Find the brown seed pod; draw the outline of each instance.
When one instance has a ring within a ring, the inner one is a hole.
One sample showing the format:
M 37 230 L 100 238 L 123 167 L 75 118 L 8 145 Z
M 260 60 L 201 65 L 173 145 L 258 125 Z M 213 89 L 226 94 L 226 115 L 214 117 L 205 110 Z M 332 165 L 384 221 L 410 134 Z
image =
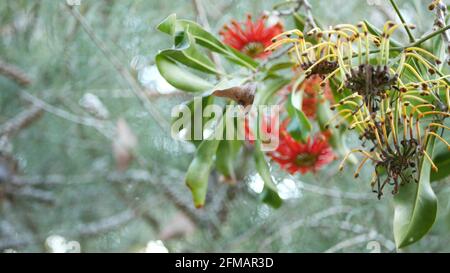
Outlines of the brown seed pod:
M 216 90 L 211 94 L 218 97 L 225 97 L 231 99 L 235 101 L 239 104 L 245 106 L 252 105 L 253 103 L 254 97 L 256 90 L 256 84 L 254 83 L 247 83 L 246 85 L 233 87 L 221 90 Z

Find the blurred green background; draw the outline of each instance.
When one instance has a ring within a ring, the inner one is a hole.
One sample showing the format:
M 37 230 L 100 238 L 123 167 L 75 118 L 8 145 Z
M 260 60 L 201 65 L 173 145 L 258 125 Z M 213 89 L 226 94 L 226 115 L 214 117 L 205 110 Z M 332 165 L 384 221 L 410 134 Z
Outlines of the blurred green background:
M 2 0 L 0 4 L 0 57 L 4 66 L 22 71 L 25 82 L 19 83 L 0 72 L 0 252 L 151 252 L 159 251 L 180 252 L 348 252 L 395 251 L 392 232 L 392 196 L 388 193 L 379 202 L 370 191 L 368 169 L 355 181 L 350 170 L 338 174 L 336 161 L 319 173 L 293 177 L 271 166 L 285 205 L 275 210 L 261 203 L 258 198 L 262 185 L 255 173 L 252 160 L 243 154 L 239 163 L 242 180 L 230 187 L 215 172 L 211 177 L 206 207 L 200 210 L 193 208 L 190 192 L 183 182 L 185 172 L 196 150 L 192 144 L 172 140 L 169 127 L 162 130 L 133 92 L 133 80 L 151 101 L 152 107 L 164 120 L 169 120 L 172 107 L 191 97 L 174 90 L 161 79 L 153 64 L 154 54 L 172 44 L 167 36 L 156 31 L 155 26 L 169 14 L 176 13 L 178 17 L 197 20 L 197 11 L 193 1 L 183 0 L 71 0 L 83 17 L 84 27 L 73 15 L 64 0 Z M 347 22 L 354 23 L 366 19 L 379 27 L 388 19 L 396 20 L 396 15 L 385 0 L 347 0 L 325 1 L 311 0 L 314 16 L 324 25 Z M 439 216 L 432 230 L 423 240 L 401 251 L 450 252 L 450 189 L 448 179 L 432 184 L 439 199 Z M 213 33 L 232 19 L 243 20 L 248 12 L 256 16 L 279 2 L 270 0 L 202 0 Z M 416 23 L 418 36 L 432 28 L 433 16 L 426 8 L 429 1 L 404 1 L 397 1 L 408 22 Z M 288 29 L 293 24 L 291 18 L 281 18 Z M 94 33 L 98 40 L 92 40 L 86 26 Z M 121 163 L 127 166 L 126 171 L 119 171 Z

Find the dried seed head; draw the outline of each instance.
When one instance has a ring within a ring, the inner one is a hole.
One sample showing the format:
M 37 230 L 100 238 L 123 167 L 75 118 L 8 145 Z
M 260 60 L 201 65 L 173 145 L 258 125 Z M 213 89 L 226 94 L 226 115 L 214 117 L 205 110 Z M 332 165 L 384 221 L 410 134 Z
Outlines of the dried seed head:
M 398 78 L 397 74 L 391 75 L 387 66 L 375 66 L 368 64 L 364 64 L 350 70 L 351 75 L 347 75 L 347 79 L 345 83 L 345 86 L 352 91 L 357 93 L 362 96 L 365 104 L 368 108 L 370 112 L 374 112 L 378 110 L 378 105 L 381 99 L 386 98 L 386 91 L 392 89 L 397 84 Z

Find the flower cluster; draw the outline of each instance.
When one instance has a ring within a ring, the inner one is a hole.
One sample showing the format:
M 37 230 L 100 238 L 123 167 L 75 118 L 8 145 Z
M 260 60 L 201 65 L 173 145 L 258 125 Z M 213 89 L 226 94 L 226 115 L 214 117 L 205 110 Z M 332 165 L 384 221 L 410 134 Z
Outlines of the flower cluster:
M 309 138 L 305 143 L 295 140 L 289 133 L 286 127 L 290 119 L 285 119 L 275 132 L 271 132 L 269 124 L 275 121 L 267 117 L 262 119 L 261 124 L 261 133 L 275 137 L 279 137 L 280 141 L 276 151 L 266 153 L 285 170 L 292 174 L 299 172 L 304 175 L 307 172 L 316 172 L 324 166 L 334 160 L 335 156 L 328 142 L 329 135 L 325 133 L 320 133 Z M 226 25 L 220 33 L 225 43 L 253 58 L 266 58 L 270 52 L 265 50 L 272 42 L 272 38 L 282 33 L 283 29 L 280 23 L 267 27 L 265 25 L 267 17 L 262 15 L 254 24 L 250 15 L 249 15 L 246 22 L 241 24 L 236 21 L 232 21 L 231 27 Z M 332 94 L 328 84 L 322 84 L 322 79 L 317 75 L 312 75 L 296 88 L 303 91 L 302 104 L 302 110 L 308 118 L 315 119 L 318 104 L 323 102 L 321 97 L 319 97 L 319 93 L 323 93 L 325 98 L 332 101 Z M 254 143 L 255 137 L 251 129 L 254 127 L 249 124 L 249 120 L 245 119 L 245 132 L 246 138 L 250 143 Z M 281 95 L 299 90 L 291 90 L 295 87 L 291 85 L 281 91 Z M 281 96 L 284 101 L 286 96 Z
M 364 156 L 355 173 L 356 178 L 366 162 L 370 159 L 374 164 L 372 185 L 379 198 L 383 193 L 383 188 L 389 184 L 393 185 L 393 194 L 397 193 L 400 185 L 418 179 L 418 166 L 425 160 L 429 161 L 433 169 L 438 171 L 426 149 L 431 137 L 438 139 L 450 148 L 449 144 L 441 135 L 450 128 L 444 125 L 444 121 L 450 114 L 450 88 L 448 80 L 449 75 L 440 75 L 435 67 L 442 62 L 431 53 L 419 47 L 392 48 L 390 39 L 393 33 L 400 25 L 388 21 L 379 35 L 371 34 L 366 24 L 362 22 L 357 25 L 341 24 L 326 30 L 315 28 L 305 34 L 298 30 L 287 31 L 273 38 L 273 44 L 265 50 L 270 51 L 286 44 L 292 45 L 288 52 L 307 76 L 318 75 L 322 78 L 321 84 L 326 85 L 328 81 L 333 81 L 337 87 L 336 92 L 340 99 L 330 108 L 337 111 L 336 115 L 329 121 L 329 125 L 340 126 L 348 123 L 348 129 L 357 130 L 363 143 L 361 148 L 352 150 L 341 163 L 340 170 L 351 153 L 360 153 Z M 313 44 L 308 41 L 304 36 L 309 36 L 317 42 Z M 367 142 L 372 143 L 371 147 L 365 148 Z

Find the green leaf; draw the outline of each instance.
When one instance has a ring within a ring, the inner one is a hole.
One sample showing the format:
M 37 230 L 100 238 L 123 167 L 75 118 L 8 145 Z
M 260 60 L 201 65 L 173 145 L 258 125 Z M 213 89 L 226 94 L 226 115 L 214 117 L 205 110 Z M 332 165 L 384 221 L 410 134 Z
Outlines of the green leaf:
M 411 244 L 421 239 L 431 228 L 435 221 L 437 210 L 437 199 L 430 184 L 430 179 L 431 165 L 429 161 L 424 158 L 420 166 L 418 184 L 412 181 L 400 187 L 399 193 L 394 198 L 395 209 L 393 227 L 394 225 L 394 236 L 397 248 L 402 248 Z M 435 139 L 431 137 L 428 143 L 426 149 L 429 154 L 433 153 Z
M 159 24 L 157 25 L 156 29 L 162 32 L 166 33 L 170 35 L 173 35 L 175 32 L 176 14 L 171 14 Z
M 290 62 L 282 62 L 276 63 L 271 66 L 267 69 L 267 73 L 273 73 L 278 71 L 292 68 L 292 67 L 297 64 L 294 62 L 288 61 Z
M 197 44 L 209 49 L 210 50 L 223 55 L 228 59 L 233 62 L 242 66 L 255 70 L 258 66 L 258 62 L 230 47 L 224 44 L 213 35 L 205 30 L 198 24 L 192 21 L 188 20 L 177 20 L 175 14 L 173 14 L 168 17 L 162 22 L 158 25 L 157 29 L 163 32 L 172 36 L 178 31 L 184 30 L 188 28 L 190 33 L 195 40 Z
M 234 168 L 234 162 L 236 161 L 236 157 L 241 147 L 242 141 L 236 140 L 221 140 L 216 154 L 216 169 L 221 173 L 228 179 L 231 179 L 234 183 L 236 179 Z
M 260 176 L 264 182 L 264 186 L 263 191 L 261 197 L 263 202 L 275 208 L 279 208 L 282 204 L 282 200 L 278 195 L 276 186 L 273 181 L 272 178 L 269 167 L 265 159 L 264 154 L 261 150 L 261 145 L 259 140 L 255 140 L 255 149 L 254 153 L 255 159 L 255 165 L 258 172 Z
M 290 81 L 289 79 L 278 76 L 276 76 L 263 82 L 265 85 L 263 87 L 259 88 L 255 96 L 253 104 L 255 106 L 263 105 L 267 105 L 268 100 L 278 91 L 284 86 L 287 85 Z
M 288 132 L 292 135 L 293 138 L 297 140 L 301 140 L 302 142 L 306 142 L 310 133 L 312 129 L 312 126 L 308 119 L 304 113 L 298 105 L 297 106 L 293 105 L 299 101 L 301 107 L 301 97 L 303 92 L 296 92 L 289 95 L 287 106 L 287 111 L 291 120 L 287 128 Z
M 225 46 L 226 48 L 233 53 L 232 55 L 226 54 L 225 57 L 231 61 L 237 64 L 251 69 L 254 70 L 258 67 L 259 64 L 255 60 L 248 56 L 233 48 L 226 45 Z
M 447 147 L 445 147 L 445 151 L 440 151 L 442 152 L 437 153 L 433 160 L 438 169 L 438 172 L 432 172 L 430 178 L 431 182 L 437 181 L 442 179 L 450 175 L 450 151 L 447 150 Z
M 187 172 L 185 181 L 192 193 L 193 198 L 195 207 L 199 208 L 204 206 L 205 201 L 207 192 L 208 182 L 209 177 L 212 165 L 214 161 L 214 157 L 219 146 L 220 140 L 212 139 L 214 140 L 205 140 L 200 144 L 198 148 L 195 156 L 189 167 Z
M 219 75 L 223 73 L 216 70 L 215 64 L 208 58 L 206 54 L 200 51 L 195 44 L 194 40 L 189 33 L 187 28 L 185 31 L 180 31 L 175 34 L 175 44 L 174 48 L 161 51 L 159 54 L 181 63 L 187 66 L 198 70 L 206 73 L 217 74 Z
M 305 27 L 306 22 L 305 18 L 301 16 L 298 12 L 294 12 L 293 15 L 294 23 L 297 29 L 298 29 L 303 32 Z
M 305 78 L 305 75 L 300 75 L 292 87 L 292 91 L 287 102 L 287 111 L 290 118 L 290 122 L 288 125 L 287 129 L 294 139 L 306 142 L 309 135 L 312 129 L 312 126 L 307 117 L 302 110 L 302 105 L 304 90 L 298 90 L 298 88 Z
M 167 56 L 163 54 L 156 54 L 155 60 L 157 67 L 161 75 L 173 86 L 181 90 L 189 92 L 200 92 L 208 90 L 214 86 L 212 84 L 200 77 L 182 68 L 174 61 Z

